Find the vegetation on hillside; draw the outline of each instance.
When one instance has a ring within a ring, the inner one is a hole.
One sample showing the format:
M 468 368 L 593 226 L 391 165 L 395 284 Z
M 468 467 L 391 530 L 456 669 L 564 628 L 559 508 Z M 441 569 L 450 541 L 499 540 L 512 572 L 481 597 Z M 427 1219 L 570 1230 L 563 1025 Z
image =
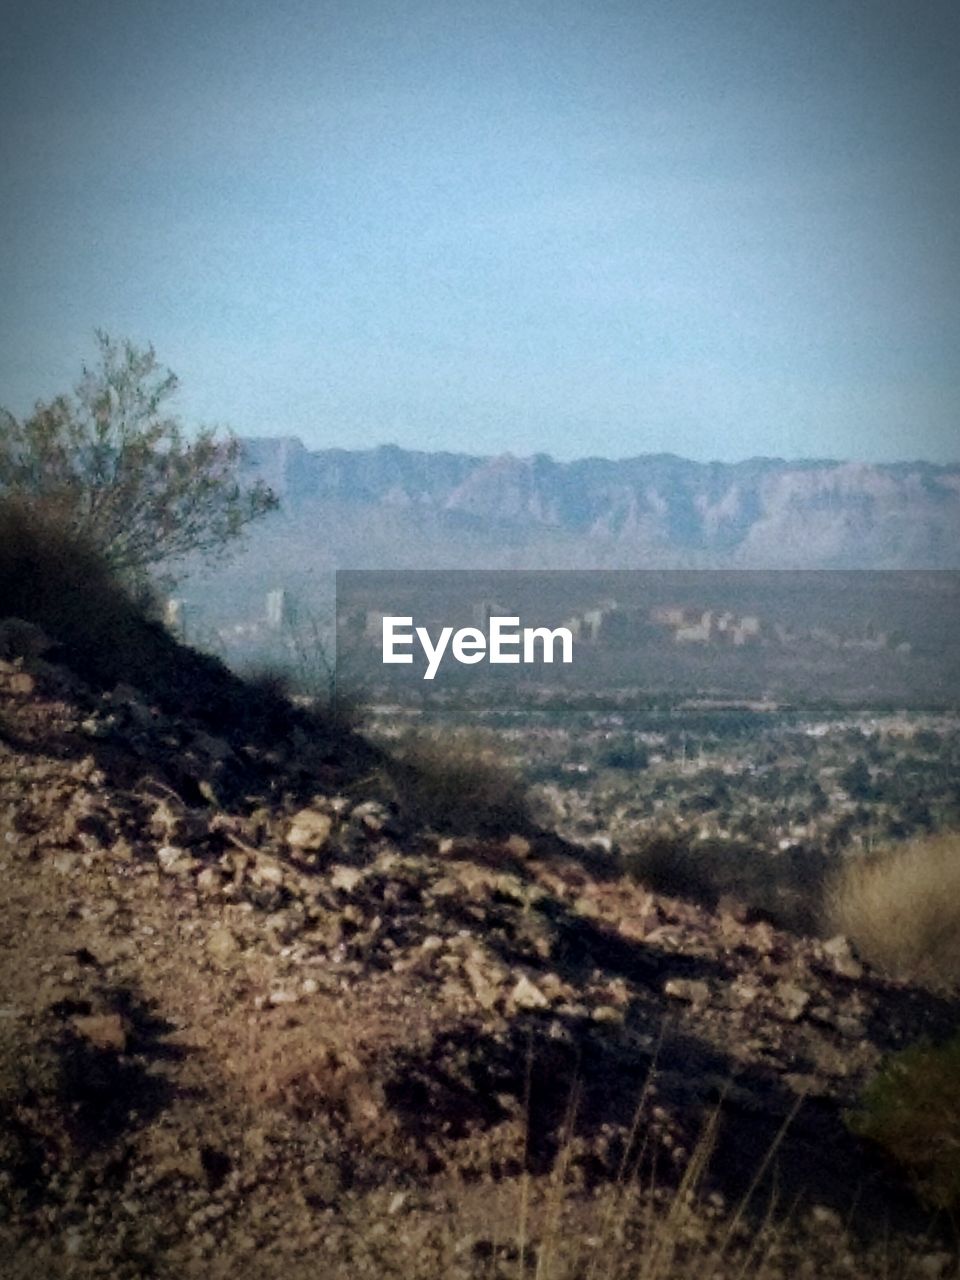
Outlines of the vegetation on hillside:
M 97 332 L 98 362 L 84 370 L 73 391 L 36 404 L 32 413 L 22 420 L 0 409 L 0 494 L 15 496 L 57 520 L 62 528 L 100 550 L 113 568 L 138 581 L 162 565 L 167 574 L 188 555 L 219 556 L 253 522 L 277 506 L 277 498 L 261 480 L 246 486 L 239 477 L 242 448 L 238 439 L 205 427 L 190 433 L 166 409 L 178 386 L 176 376 L 158 362 L 153 347 L 139 348 L 129 341 L 118 343 L 102 332 Z
M 960 834 L 948 832 L 921 838 L 897 847 L 880 849 L 871 855 L 847 860 L 827 891 L 827 915 L 829 927 L 850 937 L 863 957 L 890 975 L 946 991 L 960 989 Z
M 922 1198 L 934 1208 L 955 1211 L 960 1210 L 960 1034 L 940 1046 L 922 1043 L 890 1056 L 865 1090 L 858 1109 L 851 1113 L 848 1122 L 855 1133 L 883 1147 L 908 1172 Z

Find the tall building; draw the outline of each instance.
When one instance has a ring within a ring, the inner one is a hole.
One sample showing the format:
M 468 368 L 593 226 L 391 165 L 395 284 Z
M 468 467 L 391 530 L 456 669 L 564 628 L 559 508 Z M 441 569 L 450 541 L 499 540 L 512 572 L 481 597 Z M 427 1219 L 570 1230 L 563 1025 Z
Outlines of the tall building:
M 292 600 L 287 591 L 283 589 L 274 589 L 267 593 L 266 600 L 266 617 L 267 625 L 273 630 L 281 630 L 294 622 L 294 609 Z
M 187 637 L 188 613 L 187 606 L 183 598 L 167 598 L 164 610 L 164 623 L 167 628 L 177 639 L 184 641 Z

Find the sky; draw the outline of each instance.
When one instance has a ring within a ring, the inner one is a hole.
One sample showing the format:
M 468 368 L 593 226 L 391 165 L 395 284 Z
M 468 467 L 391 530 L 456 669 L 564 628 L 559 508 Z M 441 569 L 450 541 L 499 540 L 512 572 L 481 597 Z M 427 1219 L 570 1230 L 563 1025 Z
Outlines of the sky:
M 358 0 L 154 0 L 0 0 L 0 402 L 18 414 L 74 384 L 98 329 L 154 349 L 181 379 L 177 407 L 186 422 L 223 423 L 243 435 L 297 435 L 311 448 L 381 445 L 482 453 L 625 456 L 667 451 L 702 460 L 771 456 L 960 462 L 960 7 L 951 0 Z

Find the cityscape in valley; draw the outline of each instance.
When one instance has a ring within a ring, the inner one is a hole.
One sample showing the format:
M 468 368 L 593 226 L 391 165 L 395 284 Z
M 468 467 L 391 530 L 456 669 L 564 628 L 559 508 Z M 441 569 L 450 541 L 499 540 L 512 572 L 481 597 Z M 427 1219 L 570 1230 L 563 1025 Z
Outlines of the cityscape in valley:
M 960 575 L 952 572 L 568 571 L 364 572 L 341 575 L 336 625 L 305 612 L 294 594 L 278 586 L 263 594 L 261 617 L 223 626 L 216 642 L 241 671 L 278 671 L 304 703 L 327 700 L 334 688 L 362 704 L 365 728 L 374 739 L 396 748 L 430 739 L 507 765 L 523 779 L 539 820 L 578 844 L 605 851 L 715 905 L 724 896 L 742 897 L 782 920 L 816 930 L 817 890 L 845 859 L 960 826 Z M 473 667 L 426 685 L 416 672 L 381 665 L 384 613 L 412 613 L 422 620 L 464 622 L 483 629 L 492 615 L 517 613 L 571 631 L 575 657 L 569 671 L 553 666 L 520 674 Z

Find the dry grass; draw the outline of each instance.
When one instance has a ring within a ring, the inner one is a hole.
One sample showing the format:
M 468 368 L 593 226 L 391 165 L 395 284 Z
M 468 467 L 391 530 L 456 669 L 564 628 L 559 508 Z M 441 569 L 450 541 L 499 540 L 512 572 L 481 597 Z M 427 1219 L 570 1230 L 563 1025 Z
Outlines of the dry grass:
M 459 1236 L 484 1237 L 488 1244 L 488 1270 L 476 1272 L 489 1280 L 700 1280 L 704 1277 L 781 1277 L 784 1273 L 777 1264 L 784 1241 L 792 1226 L 792 1214 L 777 1203 L 776 1194 L 760 1190 L 769 1176 L 800 1103 L 788 1114 L 756 1169 L 755 1175 L 739 1202 L 720 1206 L 709 1190 L 723 1103 L 706 1114 L 699 1137 L 680 1168 L 663 1169 L 672 1165 L 648 1130 L 650 1099 L 646 1086 L 642 1091 L 621 1165 L 612 1183 L 587 1195 L 576 1170 L 574 1133 L 579 1094 L 576 1084 L 571 1091 L 555 1164 L 545 1179 L 533 1179 L 528 1173 L 499 1184 L 497 1197 L 481 1222 L 469 1208 L 470 1197 L 466 1187 L 458 1210 Z M 520 1163 L 524 1163 L 526 1140 L 521 1137 Z M 461 1271 L 451 1266 L 445 1274 L 462 1275 Z
M 935 990 L 948 991 L 960 988 L 960 833 L 945 833 L 919 839 L 906 845 L 849 861 L 828 886 L 826 898 L 827 922 L 831 930 L 848 936 L 864 959 L 892 976 L 923 984 Z
M 495 740 L 487 740 L 483 735 L 446 732 L 435 736 L 417 735 L 398 745 L 388 769 L 398 802 L 415 825 L 463 835 L 498 836 L 528 832 L 531 824 L 525 786 L 517 773 L 502 763 Z

